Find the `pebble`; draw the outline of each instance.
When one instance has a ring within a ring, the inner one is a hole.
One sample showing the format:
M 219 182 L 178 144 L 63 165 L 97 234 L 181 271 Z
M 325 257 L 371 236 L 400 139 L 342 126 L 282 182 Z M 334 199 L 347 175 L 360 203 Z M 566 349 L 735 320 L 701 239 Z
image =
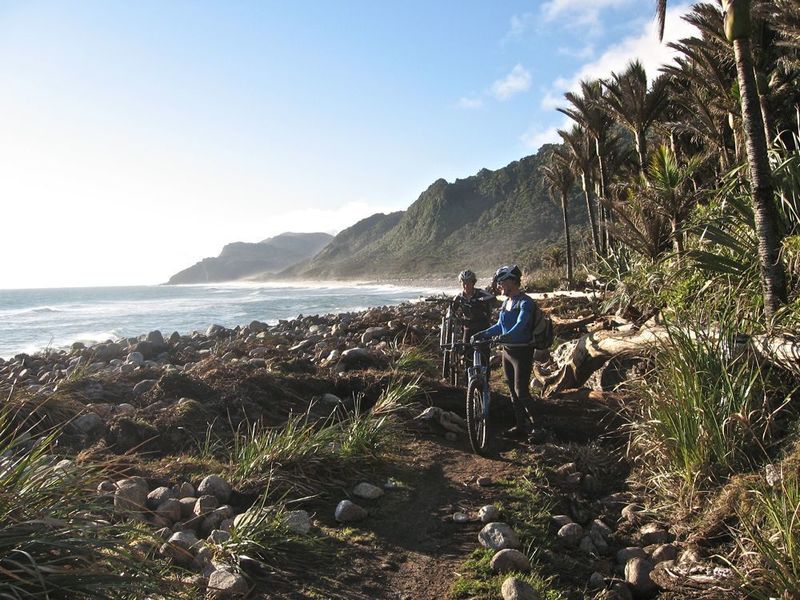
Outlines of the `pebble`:
M 354 495 L 360 498 L 373 500 L 380 497 L 385 493 L 382 489 L 372 484 L 365 482 L 363 482 L 356 485 L 353 490 Z
M 335 511 L 335 519 L 339 522 L 357 522 L 365 519 L 368 515 L 367 511 L 362 507 L 349 500 L 344 499 L 338 504 Z
M 488 523 L 498 521 L 500 515 L 500 511 L 496 506 L 492 505 L 485 505 L 478 510 L 478 515 L 482 523 Z

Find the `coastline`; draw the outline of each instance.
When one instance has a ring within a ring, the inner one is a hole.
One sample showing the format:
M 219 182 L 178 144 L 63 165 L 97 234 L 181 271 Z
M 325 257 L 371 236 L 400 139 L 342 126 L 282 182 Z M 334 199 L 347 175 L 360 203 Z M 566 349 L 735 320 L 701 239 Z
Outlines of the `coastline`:
M 217 324 L 231 329 L 258 320 L 272 324 L 301 315 L 321 315 L 363 311 L 375 306 L 391 306 L 429 296 L 455 293 L 455 287 L 442 280 L 385 280 L 247 282 L 241 281 L 211 284 L 196 284 L 83 288 L 57 288 L 30 290 L 7 290 L 0 294 L 0 357 L 7 360 L 13 356 L 68 348 L 77 341 L 89 345 L 139 336 L 144 332 L 159 329 L 167 334 L 173 331 L 186 334 Z

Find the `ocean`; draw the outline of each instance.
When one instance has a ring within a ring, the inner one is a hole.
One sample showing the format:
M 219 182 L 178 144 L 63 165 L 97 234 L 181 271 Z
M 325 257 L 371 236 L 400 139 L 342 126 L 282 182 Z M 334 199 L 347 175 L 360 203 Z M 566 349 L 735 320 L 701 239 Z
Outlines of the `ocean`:
M 209 325 L 217 324 L 230 328 L 257 320 L 271 324 L 300 315 L 337 313 L 363 310 L 369 307 L 396 304 L 443 292 L 454 293 L 455 287 L 446 290 L 434 287 L 407 287 L 396 285 L 323 283 L 291 284 L 282 283 L 244 283 L 166 286 L 147 286 L 0 290 L 0 358 L 8 359 L 19 353 L 32 353 L 49 348 L 58 349 L 65 348 L 78 341 L 88 344 L 126 337 L 134 337 L 158 329 L 166 336 L 176 331 L 182 334 L 206 330 Z

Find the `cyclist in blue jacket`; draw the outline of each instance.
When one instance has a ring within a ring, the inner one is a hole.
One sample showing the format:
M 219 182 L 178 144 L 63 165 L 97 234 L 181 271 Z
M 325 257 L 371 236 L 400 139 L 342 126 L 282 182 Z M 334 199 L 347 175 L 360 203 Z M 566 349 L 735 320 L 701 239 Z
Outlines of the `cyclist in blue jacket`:
M 499 267 L 494 277 L 506 299 L 501 309 L 497 323 L 473 336 L 473 341 L 494 337 L 498 337 L 500 342 L 511 344 L 528 344 L 532 342 L 535 316 L 538 312 L 535 302 L 521 290 L 521 270 L 515 265 Z M 526 439 L 532 432 L 532 401 L 529 388 L 534 352 L 533 345 L 517 347 L 503 347 L 503 369 L 511 397 L 517 425 L 506 432 L 509 436 Z

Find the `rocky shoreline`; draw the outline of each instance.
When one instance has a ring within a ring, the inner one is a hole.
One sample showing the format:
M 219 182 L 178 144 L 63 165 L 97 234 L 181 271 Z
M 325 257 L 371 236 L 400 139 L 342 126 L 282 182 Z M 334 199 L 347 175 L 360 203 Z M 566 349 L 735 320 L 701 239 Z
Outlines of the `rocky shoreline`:
M 236 527 L 264 515 L 253 504 L 253 490 L 236 486 L 205 466 L 174 458 L 190 450 L 218 419 L 226 418 L 231 427 L 262 420 L 269 426 L 283 426 L 293 414 L 316 410 L 319 420 L 339 409 L 350 415 L 358 396 L 371 406 L 393 376 L 403 349 L 428 347 L 434 361 L 442 303 L 416 302 L 349 313 L 303 316 L 271 325 L 258 321 L 230 329 L 217 325 L 186 335 L 154 331 L 135 337 L 31 355 L 21 354 L 0 363 L 0 394 L 14 399 L 24 418 L 33 417 L 33 427 L 64 427 L 58 438 L 59 454 L 70 456 L 123 456 L 129 466 L 120 476 L 100 482 L 97 491 L 117 517 L 145 521 L 155 535 L 142 549 L 191 572 L 182 583 L 209 590 L 209 597 L 239 597 L 247 593 L 248 579 L 267 567 L 247 556 L 236 556 L 239 571 L 216 559 L 212 549 L 225 546 Z M 472 543 L 492 552 L 490 570 L 508 583 L 497 587 L 503 598 L 536 598 L 530 585 L 511 574 L 532 568 L 518 553 L 520 536 L 544 547 L 541 558 L 569 589 L 591 591 L 592 596 L 603 600 L 652 597 L 661 590 L 697 586 L 732 590 L 732 571 L 704 557 L 696 542 L 645 510 L 648 500 L 625 484 L 626 468 L 613 443 L 604 448 L 593 440 L 566 444 L 552 429 L 539 444 L 514 449 L 521 457 L 512 461 L 521 478 L 532 463 L 538 467 L 550 512 L 541 531 L 531 538 L 530 526 L 504 504 L 493 502 L 503 490 L 492 477 L 506 477 L 504 461 L 476 460 L 466 451 L 460 417 L 447 410 L 462 410 L 463 391 L 440 384 L 437 372 L 427 372 L 425 383 L 432 407 L 420 414 L 421 404 L 404 426 L 417 431 L 417 441 L 435 437 L 428 450 L 436 467 L 443 449 L 460 455 L 477 498 L 472 508 L 460 503 L 447 520 L 456 528 L 480 528 Z M 383 483 L 374 475 L 335 485 L 348 490 L 344 500 L 327 493 L 318 517 L 305 510 L 287 510 L 280 516 L 291 535 L 305 536 L 311 528 L 380 520 L 382 495 L 398 494 L 390 474 Z M 559 298 L 561 313 L 586 310 L 588 299 Z M 65 458 L 52 467 L 66 473 L 80 462 Z M 402 512 L 416 508 L 390 497 L 386 502 Z M 503 402 L 498 402 L 497 418 L 503 419 Z M 162 466 L 155 458 L 162 457 L 169 462 Z M 364 578 L 379 577 L 370 570 Z

